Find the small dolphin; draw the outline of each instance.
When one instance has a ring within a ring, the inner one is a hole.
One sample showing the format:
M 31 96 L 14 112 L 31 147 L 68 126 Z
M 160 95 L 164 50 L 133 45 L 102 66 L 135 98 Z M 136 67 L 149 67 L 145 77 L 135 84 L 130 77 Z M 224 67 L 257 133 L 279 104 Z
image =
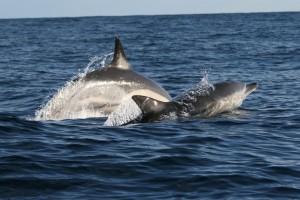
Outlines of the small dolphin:
M 157 100 L 150 97 L 134 95 L 132 98 L 140 108 L 142 112 L 141 118 L 137 119 L 139 123 L 140 122 L 150 122 L 157 121 L 172 117 L 192 117 L 197 116 L 206 118 L 215 116 L 216 115 L 227 111 L 231 111 L 241 106 L 242 103 L 245 98 L 258 87 L 258 83 L 247 84 L 240 82 L 224 82 L 222 83 L 218 83 L 205 88 L 205 90 L 202 90 L 196 87 L 184 93 L 176 98 L 170 102 L 162 102 Z
M 114 56 L 112 62 L 108 65 L 94 71 L 88 73 L 83 76 L 76 79 L 60 91 L 51 99 L 43 109 L 37 112 L 36 117 L 38 119 L 49 120 L 58 120 L 70 118 L 104 117 L 109 115 L 120 103 L 130 98 L 134 95 L 141 95 L 164 102 L 171 101 L 171 96 L 159 84 L 148 78 L 147 78 L 132 70 L 131 66 L 127 60 L 124 50 L 120 40 L 117 36 L 115 42 Z

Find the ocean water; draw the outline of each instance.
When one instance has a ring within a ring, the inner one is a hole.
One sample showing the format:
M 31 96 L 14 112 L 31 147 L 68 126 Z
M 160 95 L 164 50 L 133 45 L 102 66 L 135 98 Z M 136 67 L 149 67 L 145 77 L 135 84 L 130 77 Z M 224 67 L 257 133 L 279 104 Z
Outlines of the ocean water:
M 217 199 L 300 199 L 300 193 L 300 34 L 300 12 L 294 13 L 276 13 L 152 16 L 22 19 L 0 19 L 0 199 Z M 259 88 L 244 101 L 243 107 L 247 109 L 207 119 L 198 118 L 171 120 L 118 127 L 104 127 L 105 118 L 70 119 L 62 120 L 36 120 L 35 115 L 60 89 L 74 77 L 86 70 L 91 60 L 114 51 L 114 36 L 120 36 L 128 58 L 134 70 L 158 82 L 174 97 L 198 83 L 206 72 L 211 83 L 232 80 L 249 83 L 258 82 Z

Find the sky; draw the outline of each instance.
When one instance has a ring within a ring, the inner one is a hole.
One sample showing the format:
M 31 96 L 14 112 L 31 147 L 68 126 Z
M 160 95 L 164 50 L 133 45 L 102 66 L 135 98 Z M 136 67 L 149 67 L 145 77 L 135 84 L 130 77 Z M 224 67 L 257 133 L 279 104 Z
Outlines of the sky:
M 136 15 L 151 15 L 174 14 L 196 14 L 219 13 L 238 13 L 261 12 L 273 12 L 300 11 L 300 0 L 0 0 L 0 19 L 11 18 L 29 18 L 52 17 L 66 17 L 89 16 L 113 16 Z

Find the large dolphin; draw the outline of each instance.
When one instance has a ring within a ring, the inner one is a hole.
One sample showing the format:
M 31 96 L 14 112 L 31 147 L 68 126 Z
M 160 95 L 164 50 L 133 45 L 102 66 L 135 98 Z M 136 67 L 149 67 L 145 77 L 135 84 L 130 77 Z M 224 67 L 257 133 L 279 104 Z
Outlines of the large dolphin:
M 208 117 L 212 117 L 216 115 L 227 111 L 231 111 L 241 106 L 242 103 L 245 98 L 258 87 L 258 83 L 247 84 L 240 82 L 224 82 L 222 83 L 218 83 L 206 88 L 206 90 L 192 89 L 179 96 L 170 102 L 162 102 L 153 98 L 145 96 L 140 96 L 136 95 L 132 97 L 141 110 L 142 114 L 141 118 L 135 120 L 141 122 L 149 122 L 158 121 L 166 118 L 175 117 L 192 117 L 197 116 L 206 118 Z
M 110 64 L 94 71 L 88 73 L 83 76 L 76 79 L 69 85 L 61 90 L 57 95 L 52 98 L 45 107 L 36 114 L 38 119 L 42 119 L 59 120 L 69 118 L 103 117 L 108 116 L 121 102 L 125 101 L 135 95 L 142 95 L 159 101 L 166 102 L 170 101 L 171 99 L 170 95 L 157 83 L 150 79 L 132 70 L 131 66 L 128 61 L 120 40 L 117 36 L 115 39 L 115 46 L 113 59 Z
M 102 89 L 106 92 L 101 92 L 101 95 L 95 95 L 94 106 L 102 110 L 102 112 L 106 115 L 110 114 L 120 103 L 130 98 L 134 95 L 140 95 L 149 97 L 160 101 L 167 102 L 171 100 L 171 97 L 166 90 L 163 89 L 159 84 L 148 78 L 132 70 L 131 66 L 127 60 L 125 53 L 120 40 L 117 36 L 115 40 L 115 45 L 114 56 L 112 62 L 107 66 L 103 68 L 96 70 L 85 75 L 82 80 L 86 82 L 97 82 L 103 83 L 104 87 Z M 91 96 L 87 97 L 91 99 Z M 112 93 L 114 93 L 113 98 Z

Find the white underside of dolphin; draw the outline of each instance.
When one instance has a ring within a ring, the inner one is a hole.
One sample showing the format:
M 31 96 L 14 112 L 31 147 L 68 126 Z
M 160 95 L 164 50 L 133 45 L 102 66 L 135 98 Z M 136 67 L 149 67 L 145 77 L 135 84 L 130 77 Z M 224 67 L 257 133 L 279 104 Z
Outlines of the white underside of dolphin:
M 107 117 L 120 103 L 130 99 L 135 95 L 140 95 L 145 96 L 165 102 L 170 101 L 171 99 L 170 95 L 158 84 L 152 80 L 141 75 L 137 72 L 133 71 L 127 59 L 119 38 L 116 38 L 115 45 L 114 58 L 110 64 L 94 71 L 88 73 L 70 82 L 64 87 L 41 109 L 36 112 L 36 120 L 56 120 L 82 118 L 97 117 Z

